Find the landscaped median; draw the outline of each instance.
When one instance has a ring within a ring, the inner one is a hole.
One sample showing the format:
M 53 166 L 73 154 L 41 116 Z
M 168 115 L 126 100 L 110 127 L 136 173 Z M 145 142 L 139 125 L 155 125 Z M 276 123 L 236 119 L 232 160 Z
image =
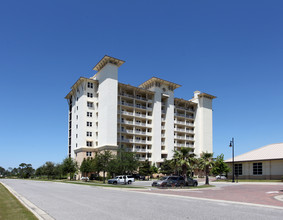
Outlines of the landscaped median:
M 36 220 L 37 218 L 25 207 L 3 186 L 0 182 L 0 219 L 7 220 L 13 220 L 17 219 L 26 220 Z

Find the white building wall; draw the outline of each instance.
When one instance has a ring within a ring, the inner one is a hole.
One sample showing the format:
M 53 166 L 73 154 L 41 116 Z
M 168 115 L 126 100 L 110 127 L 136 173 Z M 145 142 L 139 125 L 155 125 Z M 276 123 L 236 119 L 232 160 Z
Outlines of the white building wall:
M 199 97 L 199 91 L 195 92 L 195 97 L 194 102 L 198 103 L 198 106 L 195 115 L 195 153 L 199 156 L 202 152 L 206 152 L 213 153 L 213 135 L 212 128 L 213 130 L 212 113 L 212 99 L 211 99 L 204 97 Z
M 172 158 L 174 153 L 173 154 L 174 146 L 174 92 L 172 91 L 168 91 L 165 93 L 169 95 L 166 105 L 167 104 L 166 108 L 167 108 L 166 114 L 165 127 L 165 144 L 168 155 L 168 158 Z
M 115 64 L 108 63 L 97 73 L 95 79 L 99 81 L 98 96 L 99 103 L 98 104 L 98 143 L 99 147 L 110 146 L 117 146 L 117 108 L 118 86 L 118 68 Z
M 157 87 L 152 87 L 150 90 L 155 92 L 153 103 L 152 120 L 152 161 L 156 162 L 161 160 L 161 92 L 162 94 L 161 88 Z

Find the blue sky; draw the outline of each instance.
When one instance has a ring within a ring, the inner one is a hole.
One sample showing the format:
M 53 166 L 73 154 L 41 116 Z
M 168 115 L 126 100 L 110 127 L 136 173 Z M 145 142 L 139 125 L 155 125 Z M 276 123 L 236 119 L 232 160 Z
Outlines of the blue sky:
M 180 1 L 96 1 L 92 0 L 78 1 L 11 1 L 0 2 L 0 72 L 1 76 L 0 85 L 1 98 L 0 119 L 0 166 L 5 168 L 18 166 L 21 162 L 30 163 L 36 168 L 47 161 L 61 162 L 67 154 L 67 116 L 68 110 L 67 101 L 63 99 L 79 76 L 89 77 L 96 73 L 91 68 L 106 54 L 127 61 L 119 70 L 119 81 L 136 86 L 154 76 L 183 85 L 175 91 L 176 97 L 190 99 L 196 89 L 217 96 L 214 102 L 214 151 L 216 156 L 223 152 L 227 159 L 231 156 L 231 150 L 228 146 L 231 138 L 235 137 L 235 154 L 237 155 L 262 146 L 283 141 L 283 119 L 282 115 L 283 103 L 282 71 L 283 43 L 283 1 L 264 1 L 219 1 Z

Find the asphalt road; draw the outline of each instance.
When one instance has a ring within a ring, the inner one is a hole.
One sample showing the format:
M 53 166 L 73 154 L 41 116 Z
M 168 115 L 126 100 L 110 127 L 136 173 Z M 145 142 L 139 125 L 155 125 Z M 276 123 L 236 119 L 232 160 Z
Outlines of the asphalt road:
M 97 219 L 101 220 L 108 219 L 122 220 L 129 219 L 215 219 L 248 219 L 265 220 L 282 219 L 283 214 L 283 210 L 263 207 L 250 206 L 213 201 L 207 201 L 182 197 L 166 196 L 155 194 L 147 194 L 110 188 L 95 187 L 91 186 L 38 181 L 1 179 L 0 181 L 3 182 L 12 188 L 18 193 L 23 196 L 55 219 Z

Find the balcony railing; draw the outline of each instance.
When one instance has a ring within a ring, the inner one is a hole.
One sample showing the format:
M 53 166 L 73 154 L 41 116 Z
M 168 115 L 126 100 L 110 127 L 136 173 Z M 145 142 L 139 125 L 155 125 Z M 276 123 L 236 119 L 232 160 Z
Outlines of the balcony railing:
M 186 125 L 191 126 L 195 126 L 193 125 L 195 124 L 191 123 L 186 122 Z
M 136 99 L 147 101 L 147 99 L 143 97 L 137 96 L 136 95 Z
M 143 109 L 146 109 L 146 106 L 140 105 L 136 105 L 135 107 Z
M 130 94 L 124 93 L 119 94 L 122 96 L 133 98 L 134 98 L 134 96 Z
M 146 123 L 136 122 L 135 121 L 135 125 L 146 126 Z
M 187 131 L 185 129 L 177 128 L 175 128 L 175 131 L 179 131 L 183 132 Z
M 185 124 L 185 122 L 183 121 L 179 121 L 175 120 L 174 122 L 177 124 Z
M 141 114 L 135 113 L 136 118 L 137 117 L 141 117 L 146 118 L 146 115 L 145 114 Z
M 146 149 L 139 148 L 135 148 L 135 151 L 138 152 L 146 152 Z
M 146 132 L 142 131 L 137 131 L 136 129 L 135 134 L 144 134 L 145 136 Z
M 124 115 L 129 115 L 133 116 L 133 112 L 122 111 L 120 112 Z
M 173 114 L 176 116 L 185 117 L 185 114 L 175 113 Z
M 127 106 L 129 106 L 133 107 L 134 105 L 131 103 L 123 102 L 119 102 L 119 104 Z

